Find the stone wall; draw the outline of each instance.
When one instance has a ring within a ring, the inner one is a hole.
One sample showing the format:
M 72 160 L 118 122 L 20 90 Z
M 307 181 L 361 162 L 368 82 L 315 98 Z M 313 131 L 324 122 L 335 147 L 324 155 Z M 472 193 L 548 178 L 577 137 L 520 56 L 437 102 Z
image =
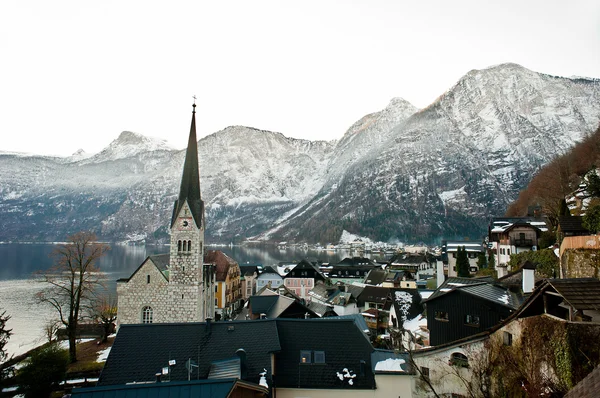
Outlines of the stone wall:
M 560 259 L 561 271 L 564 278 L 581 278 L 588 277 L 599 278 L 600 261 L 600 249 L 567 249 L 563 251 Z
M 118 324 L 142 323 L 142 311 L 144 307 L 148 306 L 152 308 L 153 312 L 153 322 L 168 322 L 169 299 L 167 288 L 169 283 L 165 277 L 153 263 L 149 258 L 142 265 L 130 278 L 128 282 L 117 282 L 118 309 Z

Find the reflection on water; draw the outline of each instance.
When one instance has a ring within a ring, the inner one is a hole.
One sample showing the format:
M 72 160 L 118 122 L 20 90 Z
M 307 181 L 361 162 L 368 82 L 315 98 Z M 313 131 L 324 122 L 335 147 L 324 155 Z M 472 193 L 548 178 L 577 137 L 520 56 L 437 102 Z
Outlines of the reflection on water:
M 35 295 L 43 287 L 33 280 L 33 272 L 45 270 L 52 266 L 52 260 L 49 256 L 55 246 L 50 244 L 0 244 L 0 311 L 4 310 L 12 317 L 8 323 L 8 327 L 13 329 L 14 334 L 7 345 L 8 353 L 17 355 L 24 352 L 44 341 L 43 329 L 45 324 L 57 316 L 49 306 L 35 303 Z M 241 265 L 252 264 L 273 265 L 283 261 L 298 263 L 302 258 L 317 259 L 323 262 L 335 263 L 348 256 L 358 255 L 342 251 L 320 251 L 289 248 L 281 250 L 274 246 L 256 246 L 252 247 L 232 246 L 209 246 L 207 250 L 221 250 L 234 259 Z M 169 246 L 123 246 L 113 245 L 110 251 L 96 263 L 100 270 L 106 273 L 106 284 L 109 291 L 115 293 L 117 279 L 129 277 L 148 255 L 169 252 Z

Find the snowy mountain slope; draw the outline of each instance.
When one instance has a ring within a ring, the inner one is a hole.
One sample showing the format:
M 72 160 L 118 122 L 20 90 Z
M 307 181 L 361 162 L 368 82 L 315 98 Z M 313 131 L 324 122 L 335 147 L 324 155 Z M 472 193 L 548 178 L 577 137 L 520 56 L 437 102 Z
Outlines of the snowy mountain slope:
M 282 225 L 277 226 L 267 235 L 275 239 L 314 239 L 322 242 L 335 241 L 343 229 L 379 240 L 399 238 L 404 240 L 431 239 L 442 236 L 451 237 L 480 236 L 490 216 L 504 213 L 508 205 L 542 165 L 571 147 L 586 134 L 595 130 L 600 120 L 600 81 L 592 79 L 566 79 L 536 73 L 514 64 L 506 64 L 479 71 L 471 71 L 429 107 L 416 113 L 393 128 L 388 141 L 381 145 L 382 151 L 371 157 L 362 158 L 346 170 L 339 183 L 331 188 L 325 186 L 307 206 L 311 211 L 301 210 Z
M 288 138 L 281 134 L 233 125 L 198 141 L 202 193 L 207 206 L 207 239 L 227 242 L 252 236 L 270 239 L 336 242 L 344 230 L 383 241 L 393 238 L 409 241 L 482 235 L 489 216 L 501 214 L 540 167 L 595 129 L 600 119 L 600 80 L 580 78 L 570 79 L 535 73 L 512 63 L 470 72 L 430 106 L 419 111 L 402 99 L 393 99 L 386 108 L 359 119 L 338 142 L 314 142 Z M 165 240 L 172 206 L 178 192 L 184 152 L 171 149 L 163 142 L 125 131 L 103 151 L 93 156 L 78 154 L 65 158 L 0 153 L 0 240 L 55 240 L 82 229 L 93 229 L 105 239 L 134 239 Z

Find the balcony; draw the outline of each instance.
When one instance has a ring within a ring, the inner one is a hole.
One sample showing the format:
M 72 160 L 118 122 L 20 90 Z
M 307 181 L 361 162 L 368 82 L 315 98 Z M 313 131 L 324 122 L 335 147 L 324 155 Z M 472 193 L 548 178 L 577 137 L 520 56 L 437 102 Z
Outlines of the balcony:
M 518 238 L 514 238 L 512 239 L 511 240 L 511 245 L 512 245 L 516 247 L 531 247 L 535 244 L 533 239 Z

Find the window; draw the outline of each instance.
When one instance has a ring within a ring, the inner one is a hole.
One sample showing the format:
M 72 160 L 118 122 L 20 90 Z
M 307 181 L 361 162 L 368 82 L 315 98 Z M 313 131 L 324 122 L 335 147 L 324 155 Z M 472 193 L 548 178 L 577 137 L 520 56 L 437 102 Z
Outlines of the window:
M 505 331 L 503 334 L 503 341 L 504 345 L 508 346 L 512 346 L 512 334 L 508 332 Z
M 471 315 L 469 314 L 465 316 L 465 324 L 469 326 L 472 326 L 479 327 L 480 323 L 480 321 L 479 316 L 475 315 Z
M 182 251 L 185 252 L 187 251 L 187 241 L 184 240 L 183 243 Z
M 469 368 L 468 359 L 464 354 L 457 352 L 451 354 L 449 362 L 449 365 L 453 366 L 462 367 Z
M 142 315 L 142 323 L 146 324 L 154 322 L 153 321 L 153 311 L 151 307 L 147 306 L 143 308 Z
M 151 283 L 150 282 L 150 277 L 151 279 L 150 275 L 147 275 L 147 284 Z
M 435 311 L 434 316 L 436 320 L 447 321 L 449 320 L 449 317 L 447 312 L 443 311 Z
M 509 255 L 510 257 L 511 253 L 510 249 L 507 249 L 507 255 Z
M 301 351 L 300 363 L 307 363 L 307 364 L 311 363 L 311 351 Z
M 182 250 L 182 242 L 180 239 L 178 242 L 178 252 L 181 252 Z
M 191 251 L 192 246 L 192 242 L 190 239 L 188 242 L 188 251 Z
M 325 362 L 325 352 L 323 351 L 314 351 L 314 363 L 320 364 L 324 364 Z

